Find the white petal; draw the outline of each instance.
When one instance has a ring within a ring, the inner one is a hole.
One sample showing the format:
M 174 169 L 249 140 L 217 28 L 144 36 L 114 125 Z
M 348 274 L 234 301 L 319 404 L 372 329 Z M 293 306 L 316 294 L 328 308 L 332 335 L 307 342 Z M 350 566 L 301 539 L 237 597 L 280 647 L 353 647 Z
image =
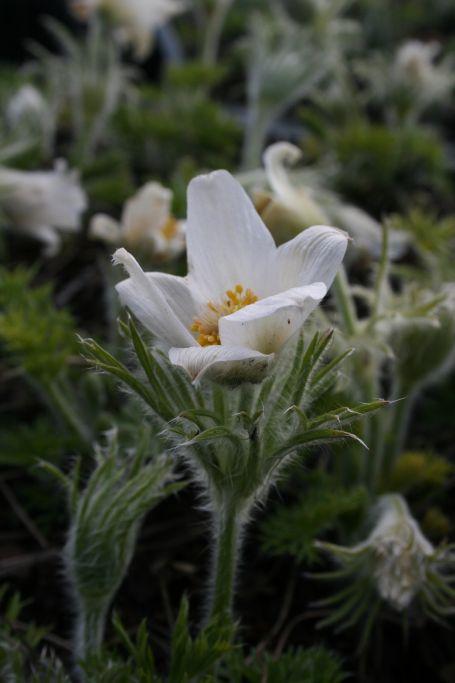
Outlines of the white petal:
M 133 245 L 143 242 L 156 234 L 159 234 L 161 229 L 169 217 L 172 198 L 172 192 L 160 184 L 155 182 L 150 182 L 145 185 L 132 197 L 126 203 L 122 215 L 122 219 L 123 237 L 126 243 Z
M 171 362 L 184 368 L 189 374 L 193 380 L 199 380 L 206 377 L 219 381 L 259 381 L 264 375 L 274 355 L 266 355 L 252 350 L 239 347 L 224 347 L 220 345 L 214 345 L 205 347 L 200 346 L 188 348 L 170 348 L 169 355 Z
M 321 282 L 302 287 L 297 287 L 259 301 L 244 308 L 228 316 L 221 318 L 219 322 L 220 337 L 222 344 L 227 346 L 238 345 L 256 350 L 266 354 L 278 351 L 285 342 L 297 331 L 301 328 L 305 320 L 326 294 L 327 290 L 325 285 Z
M 274 241 L 242 187 L 228 172 L 221 170 L 193 179 L 188 188 L 187 248 L 190 279 L 194 281 L 207 300 L 215 300 L 237 284 L 241 284 L 246 288 L 251 288 L 257 296 L 263 296 L 269 293 L 265 288 L 270 277 L 270 265 L 276 250 Z
M 323 282 L 329 288 L 342 262 L 348 243 L 348 234 L 336 228 L 325 226 L 313 226 L 306 229 L 293 239 L 279 247 L 275 266 L 278 270 L 278 277 L 281 290 L 307 285 L 316 282 Z
M 159 287 L 154 280 L 146 275 L 132 255 L 123 248 L 117 250 L 113 257 L 113 263 L 123 265 L 131 277 L 118 284 L 116 288 L 123 305 L 127 306 L 146 328 L 160 340 L 171 346 L 189 346 L 197 344 L 187 327 L 180 321 Z
M 119 223 L 111 217 L 105 214 L 100 213 L 93 216 L 90 222 L 89 229 L 89 236 L 94 239 L 98 239 L 110 244 L 118 244 L 121 236 Z
M 163 294 L 167 302 L 177 317 L 184 325 L 188 330 L 194 321 L 203 304 L 196 299 L 196 293 L 188 285 L 187 278 L 160 272 L 146 273 L 148 279 L 152 280 L 159 288 Z

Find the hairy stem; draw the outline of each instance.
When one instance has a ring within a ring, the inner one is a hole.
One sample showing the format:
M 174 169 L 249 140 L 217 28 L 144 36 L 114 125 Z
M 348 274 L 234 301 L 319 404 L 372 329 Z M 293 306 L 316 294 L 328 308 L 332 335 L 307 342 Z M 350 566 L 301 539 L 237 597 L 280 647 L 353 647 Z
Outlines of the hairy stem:
M 212 13 L 205 32 L 205 36 L 202 54 L 202 62 L 208 66 L 212 66 L 216 64 L 218 54 L 220 39 L 227 14 L 234 0 L 216 0 L 215 6 Z
M 95 608 L 91 610 L 84 607 L 80 607 L 76 619 L 76 623 L 74 639 L 74 652 L 76 663 L 82 662 L 90 656 L 97 656 L 100 652 L 104 635 L 107 612 L 107 608 Z
M 384 460 L 383 474 L 388 474 L 392 469 L 397 459 L 403 451 L 407 433 L 411 411 L 414 405 L 415 397 L 415 392 L 411 392 L 406 396 L 399 383 L 396 382 L 392 395 L 393 399 L 397 402 L 390 407 L 391 413 L 390 424 L 386 439 L 387 447 L 387 456 Z
M 215 547 L 210 582 L 211 590 L 209 598 L 207 621 L 218 620 L 222 623 L 232 623 L 233 619 L 232 614 L 237 562 L 240 543 L 240 535 L 242 524 L 239 513 L 234 505 L 227 503 L 216 512 L 214 534 Z
M 246 125 L 242 156 L 242 166 L 244 170 L 250 170 L 260 166 L 262 153 L 267 137 L 268 130 L 271 122 L 271 117 L 268 111 L 263 111 L 259 105 L 250 104 L 248 112 L 248 117 Z
M 334 279 L 333 287 L 337 308 L 342 320 L 344 330 L 348 336 L 353 336 L 356 334 L 358 321 L 353 299 L 350 291 L 345 269 L 342 265 Z

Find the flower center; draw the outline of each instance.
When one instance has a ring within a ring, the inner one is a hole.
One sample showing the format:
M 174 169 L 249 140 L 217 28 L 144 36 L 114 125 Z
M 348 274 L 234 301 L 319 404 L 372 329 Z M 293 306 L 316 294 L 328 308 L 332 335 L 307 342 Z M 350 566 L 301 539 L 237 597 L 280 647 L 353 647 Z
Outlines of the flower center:
M 249 288 L 245 290 L 241 284 L 237 284 L 233 289 L 226 291 L 221 303 L 215 305 L 211 300 L 207 304 L 207 308 L 203 315 L 199 318 L 195 319 L 190 329 L 197 334 L 196 339 L 201 346 L 220 345 L 219 329 L 218 324 L 220 318 L 231 314 L 257 301 L 258 297 Z
M 169 241 L 173 239 L 176 235 L 178 231 L 178 223 L 177 219 L 172 216 L 170 216 L 161 228 L 160 232 L 165 239 Z

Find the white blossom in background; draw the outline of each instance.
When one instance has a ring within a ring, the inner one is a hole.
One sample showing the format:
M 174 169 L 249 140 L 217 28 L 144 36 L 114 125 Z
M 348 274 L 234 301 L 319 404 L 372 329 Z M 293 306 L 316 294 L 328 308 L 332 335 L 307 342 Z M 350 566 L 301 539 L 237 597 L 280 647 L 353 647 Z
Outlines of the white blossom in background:
M 81 226 L 81 215 L 87 207 L 86 195 L 80 184 L 77 171 L 68 170 L 65 160 L 57 160 L 53 171 L 22 171 L 6 168 L 0 168 L 0 207 L 16 230 L 44 242 L 46 256 L 53 256 L 58 252 L 61 240 L 59 232 L 77 232 Z
M 168 22 L 175 15 L 183 11 L 184 5 L 178 0 L 72 0 L 71 4 L 74 12 L 82 20 L 88 20 L 98 10 L 104 11 L 110 15 L 118 28 L 117 32 L 120 42 L 131 45 L 139 59 L 145 58 L 152 48 L 153 42 L 153 35 L 156 29 Z
M 374 577 L 377 583 L 378 591 L 382 598 L 387 601 L 398 610 L 406 608 L 423 585 L 426 577 L 426 566 L 428 561 L 433 555 L 435 550 L 433 546 L 423 535 L 416 521 L 411 515 L 404 499 L 398 495 L 386 497 L 382 502 L 382 509 L 376 525 L 367 540 L 356 548 L 368 547 L 372 552 L 374 559 Z
M 8 122 L 11 126 L 15 126 L 25 120 L 35 119 L 40 121 L 45 117 L 49 115 L 49 108 L 47 103 L 41 92 L 34 86 L 28 84 L 21 87 L 9 100 L 6 107 L 6 117 Z
M 380 597 L 398 611 L 405 611 L 418 596 L 422 601 L 422 606 L 430 613 L 448 614 L 453 612 L 453 608 L 443 602 L 451 603 L 451 596 L 455 595 L 450 585 L 453 580 L 454 554 L 451 546 L 436 548 L 425 538 L 417 522 L 413 517 L 404 498 L 398 494 L 388 494 L 381 497 L 376 508 L 377 516 L 375 526 L 365 541 L 350 547 L 340 546 L 324 542 L 317 542 L 317 546 L 329 552 L 344 565 L 352 564 L 354 570 L 353 582 L 358 572 L 364 577 L 369 575 Z M 441 585 L 445 585 L 447 593 L 440 595 Z M 364 594 L 358 597 L 365 600 Z
M 290 177 L 289 168 L 301 159 L 302 154 L 299 148 L 289 142 L 279 142 L 269 146 L 264 153 L 264 163 L 267 182 L 271 190 L 271 194 L 261 192 L 257 195 L 259 199 L 258 207 L 266 223 L 269 214 L 278 212 L 283 209 L 293 223 L 303 229 L 314 223 L 334 223 L 347 232 L 352 238 L 350 250 L 366 253 L 375 258 L 379 257 L 382 247 L 382 226 L 362 209 L 352 205 L 342 203 L 333 192 L 326 190 L 319 191 L 307 185 L 296 182 Z M 408 238 L 404 232 L 390 231 L 389 242 L 390 258 L 398 258 L 403 252 Z
M 439 43 L 435 41 L 425 43 L 418 40 L 412 40 L 403 44 L 397 51 L 392 68 L 392 79 L 398 85 L 412 89 L 416 99 L 424 105 L 447 98 L 455 83 L 452 65 L 444 62 L 436 65 L 435 60 L 440 53 L 441 47 Z
M 216 171 L 208 175 L 195 178 L 188 187 L 187 248 L 189 273 L 185 278 L 162 273 L 144 273 L 135 259 L 124 249 L 116 250 L 113 263 L 124 265 L 130 277 L 116 286 L 121 301 L 168 350 L 170 361 L 185 368 L 194 380 L 209 372 L 210 376 L 246 379 L 255 379 L 263 375 L 275 353 L 303 324 L 308 316 L 325 296 L 343 259 L 347 244 L 347 234 L 333 227 L 313 226 L 278 248 L 240 184 L 227 171 Z
M 106 214 L 97 214 L 92 219 L 89 230 L 91 236 L 111 244 L 120 245 L 127 247 L 133 250 L 141 250 L 148 253 L 157 260 L 170 260 L 179 256 L 185 250 L 185 226 L 184 221 L 178 220 L 171 213 L 172 191 L 156 182 L 150 182 L 145 185 L 132 197 L 125 204 L 120 222 L 116 221 Z

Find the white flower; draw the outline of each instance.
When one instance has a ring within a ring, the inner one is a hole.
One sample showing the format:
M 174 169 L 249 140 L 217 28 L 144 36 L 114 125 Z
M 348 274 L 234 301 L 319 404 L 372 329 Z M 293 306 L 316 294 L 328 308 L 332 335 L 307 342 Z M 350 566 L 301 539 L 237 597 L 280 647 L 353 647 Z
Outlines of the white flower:
M 210 370 L 210 376 L 254 379 L 262 375 L 273 356 L 293 333 L 299 330 L 310 313 L 324 297 L 342 261 L 347 245 L 347 236 L 334 227 L 314 226 L 278 248 L 240 184 L 227 171 L 217 171 L 208 175 L 195 178 L 188 187 L 187 245 L 189 274 L 184 278 L 162 273 L 144 273 L 134 258 L 123 248 L 114 253 L 114 262 L 124 265 L 130 276 L 116 287 L 122 302 L 127 305 L 145 327 L 166 345 L 172 362 L 185 368 L 195 380 Z
M 327 223 L 335 223 L 348 232 L 353 237 L 353 247 L 358 251 L 367 253 L 376 258 L 381 254 L 382 242 L 382 226 L 362 209 L 352 205 L 341 203 L 334 193 L 324 190 L 324 209 L 319 202 L 315 193 L 311 187 L 302 185 L 295 185 L 290 178 L 287 165 L 293 165 L 303 157 L 300 149 L 291 143 L 279 142 L 269 146 L 264 152 L 264 165 L 268 183 L 273 192 L 275 200 L 295 215 L 295 220 L 304 228 L 316 222 Z M 390 231 L 389 238 L 389 249 L 391 258 L 397 258 L 403 253 L 407 238 L 405 234 L 398 231 Z
M 10 125 L 14 126 L 24 120 L 33 119 L 40 121 L 46 116 L 50 115 L 47 103 L 43 96 L 38 89 L 28 84 L 21 87 L 10 99 L 6 108 L 6 116 Z
M 98 10 L 104 10 L 109 13 L 117 24 L 119 29 L 118 34 L 121 42 L 133 45 L 138 58 L 145 58 L 152 47 L 153 33 L 156 29 L 164 24 L 171 18 L 183 10 L 183 4 L 178 0 L 73 0 L 72 5 L 74 11 L 80 19 L 85 20 L 90 17 L 92 13 Z
M 60 238 L 57 231 L 76 232 L 80 227 L 80 216 L 87 206 L 86 194 L 80 185 L 77 172 L 68 170 L 65 160 L 57 160 L 53 171 L 21 171 L 0 167 L 0 206 L 19 232 L 30 235 L 46 244 L 45 254 L 49 256 L 53 255 L 59 250 Z
M 412 40 L 403 44 L 397 51 L 392 69 L 392 77 L 396 83 L 412 88 L 417 99 L 424 104 L 447 97 L 455 82 L 450 63 L 435 65 L 434 61 L 440 51 L 440 44 L 435 41 L 426 43 L 416 40 Z
M 405 500 L 399 495 L 384 496 L 381 504 L 381 512 L 377 523 L 369 537 L 362 545 L 370 548 L 373 552 L 375 565 L 374 572 L 374 577 L 377 583 L 378 591 L 382 598 L 392 604 L 398 611 L 407 607 L 425 582 L 428 559 L 434 555 L 435 550 L 431 543 L 424 537 L 416 521 L 411 515 Z
M 93 217 L 90 226 L 90 235 L 112 244 L 122 245 L 132 249 L 142 248 L 150 253 L 159 260 L 167 260 L 177 257 L 185 250 L 185 222 L 177 220 L 171 213 L 172 192 L 157 182 L 149 182 L 125 203 L 120 223 L 105 214 L 98 214 Z

